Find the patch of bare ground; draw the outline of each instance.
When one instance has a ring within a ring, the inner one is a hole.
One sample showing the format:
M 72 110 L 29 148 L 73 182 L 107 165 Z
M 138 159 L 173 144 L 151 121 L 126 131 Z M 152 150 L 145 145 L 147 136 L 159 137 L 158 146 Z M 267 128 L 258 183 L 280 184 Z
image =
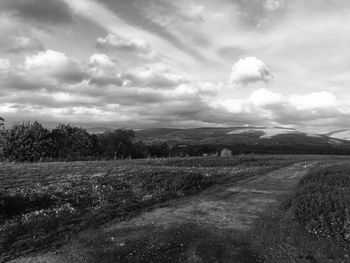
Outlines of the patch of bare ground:
M 188 197 L 168 202 L 166 206 L 146 212 L 130 220 L 113 224 L 101 229 L 82 232 L 77 239 L 57 251 L 10 261 L 14 263 L 45 262 L 59 263 L 72 262 L 192 262 L 261 262 L 259 258 L 250 247 L 247 232 L 260 214 L 278 202 L 283 196 L 291 191 L 312 165 L 305 169 L 301 162 L 263 174 L 235 181 L 228 180 L 225 184 L 216 185 L 195 196 Z

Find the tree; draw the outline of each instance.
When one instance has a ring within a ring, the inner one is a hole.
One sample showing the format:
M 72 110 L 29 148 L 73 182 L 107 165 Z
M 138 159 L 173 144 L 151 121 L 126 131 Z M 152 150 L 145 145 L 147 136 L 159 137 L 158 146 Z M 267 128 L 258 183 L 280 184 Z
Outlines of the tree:
M 103 156 L 111 158 L 128 158 L 129 156 L 134 157 L 135 149 L 132 141 L 135 136 L 135 132 L 132 130 L 122 129 L 118 129 L 111 132 L 106 132 L 98 135 L 99 144 L 100 152 Z
M 1 116 L 0 118 L 0 160 L 4 158 L 4 154 L 3 150 L 4 150 L 5 139 L 4 134 L 5 136 L 4 120 L 5 121 Z
M 52 143 L 49 130 L 45 129 L 42 125 L 35 121 L 34 123 L 28 122 L 18 123 L 11 128 L 2 131 L 3 147 L 3 156 L 11 160 L 22 161 L 37 161 L 43 158 L 49 157 Z
M 53 158 L 64 160 L 78 160 L 83 158 L 92 156 L 96 154 L 96 150 L 97 144 L 94 137 L 89 134 L 85 129 L 71 126 L 61 124 L 51 131 L 51 138 L 53 142 L 52 154 Z

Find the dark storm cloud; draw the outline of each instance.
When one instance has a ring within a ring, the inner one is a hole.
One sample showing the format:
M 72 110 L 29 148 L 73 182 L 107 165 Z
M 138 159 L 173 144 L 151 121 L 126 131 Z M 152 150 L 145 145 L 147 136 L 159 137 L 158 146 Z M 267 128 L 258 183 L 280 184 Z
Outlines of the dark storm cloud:
M 65 23 L 69 23 L 73 21 L 73 14 L 70 8 L 64 1 L 56 0 L 1 0 L 0 7 L 1 12 L 6 13 L 10 13 L 16 16 L 25 20 L 29 20 L 40 23 L 47 23 L 54 24 Z

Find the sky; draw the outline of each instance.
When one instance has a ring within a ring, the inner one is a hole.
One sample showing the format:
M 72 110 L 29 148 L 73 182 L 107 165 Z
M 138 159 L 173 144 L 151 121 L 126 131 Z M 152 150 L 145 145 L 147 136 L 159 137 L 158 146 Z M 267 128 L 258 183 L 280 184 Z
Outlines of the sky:
M 346 0 L 214 0 L 0 0 L 0 114 L 8 123 L 37 120 L 48 125 L 67 123 L 89 127 L 123 127 L 136 129 L 162 127 L 190 128 L 196 127 L 259 126 L 278 126 L 318 132 L 322 132 L 350 128 L 350 97 L 348 84 L 350 80 L 350 2 Z

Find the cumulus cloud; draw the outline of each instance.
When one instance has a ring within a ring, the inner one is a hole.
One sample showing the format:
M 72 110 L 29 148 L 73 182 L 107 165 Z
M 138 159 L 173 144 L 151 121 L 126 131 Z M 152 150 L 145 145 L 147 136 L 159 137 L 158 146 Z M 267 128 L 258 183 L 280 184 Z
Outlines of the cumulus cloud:
M 83 80 L 86 74 L 78 63 L 70 59 L 63 53 L 52 50 L 46 50 L 31 56 L 26 56 L 24 67 L 27 71 L 34 75 L 42 77 L 51 77 L 56 79 L 60 81 L 70 83 L 79 82 Z
M 105 68 L 114 68 L 115 66 L 115 64 L 110 57 L 105 54 L 93 54 L 92 56 L 91 54 L 89 61 L 90 65 L 94 66 L 95 67 L 97 66 Z
M 324 91 L 320 92 L 316 92 L 308 94 L 302 95 L 291 95 L 289 99 L 289 102 L 298 110 L 310 110 L 336 107 L 338 104 L 336 97 L 331 93 L 329 92 Z
M 132 38 L 128 39 L 112 34 L 108 34 L 106 37 L 97 39 L 97 48 L 101 49 L 102 50 L 109 50 L 139 53 L 144 54 L 148 54 L 152 52 L 151 46 L 144 40 L 140 38 Z
M 230 84 L 235 85 L 240 84 L 247 85 L 250 83 L 257 82 L 261 81 L 268 82 L 273 78 L 273 76 L 266 64 L 262 61 L 254 57 L 246 57 L 248 58 L 241 59 L 233 65 L 233 66 L 229 80 Z
M 349 109 L 350 104 L 341 104 L 332 93 L 324 91 L 305 94 L 299 94 L 285 95 L 265 89 L 259 89 L 254 91 L 251 95 L 243 99 L 229 99 L 217 100 L 213 99 L 210 104 L 214 108 L 223 108 L 232 113 L 232 119 L 246 120 L 248 124 L 279 125 L 304 125 L 309 122 L 318 123 L 329 121 L 329 119 L 336 120 L 343 119 L 346 115 L 344 110 Z
M 120 74 L 117 73 L 116 65 L 115 63 L 108 55 L 104 54 L 93 54 L 92 56 L 91 54 L 89 61 L 90 83 L 95 84 L 99 86 L 104 86 L 112 84 L 113 85 L 121 86 L 123 85 L 123 81 L 121 78 Z
M 73 21 L 73 15 L 72 11 L 66 2 L 62 1 L 52 0 L 1 0 L 0 7 L 1 13 L 9 13 L 23 19 L 39 23 L 48 23 L 52 24 L 63 23 L 69 23 Z
M 281 94 L 273 92 L 269 90 L 265 89 L 260 89 L 255 91 L 249 96 L 248 101 L 252 104 L 259 107 L 265 107 L 265 106 L 281 104 L 285 101 L 285 98 Z

